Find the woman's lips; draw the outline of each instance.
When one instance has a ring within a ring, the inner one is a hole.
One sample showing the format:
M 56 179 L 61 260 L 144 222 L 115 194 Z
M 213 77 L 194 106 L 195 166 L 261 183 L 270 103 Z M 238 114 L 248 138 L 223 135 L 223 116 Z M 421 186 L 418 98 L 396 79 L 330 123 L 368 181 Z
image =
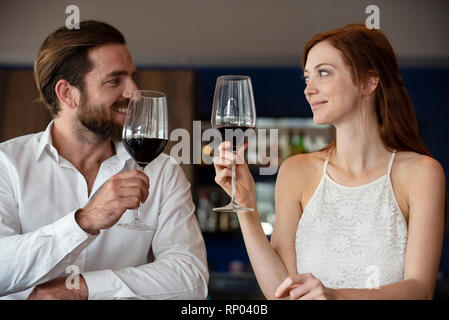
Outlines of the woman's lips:
M 326 103 L 327 103 L 327 101 L 323 101 L 325 100 L 321 101 L 313 102 L 311 105 L 312 110 L 314 110 L 318 108 Z

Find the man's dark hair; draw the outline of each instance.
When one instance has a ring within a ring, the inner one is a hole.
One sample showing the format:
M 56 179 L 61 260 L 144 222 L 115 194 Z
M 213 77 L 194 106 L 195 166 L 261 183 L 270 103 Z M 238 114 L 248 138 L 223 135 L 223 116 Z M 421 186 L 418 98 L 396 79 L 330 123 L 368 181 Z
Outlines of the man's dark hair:
M 51 33 L 43 42 L 37 54 L 34 64 L 34 76 L 40 98 L 48 108 L 54 118 L 60 110 L 58 99 L 55 90 L 55 85 L 60 79 L 64 79 L 83 92 L 84 88 L 84 78 L 87 73 L 92 70 L 93 64 L 89 57 L 89 51 L 94 48 L 109 44 L 126 44 L 124 36 L 115 28 L 106 23 L 90 20 L 80 22 L 80 29 L 69 29 L 64 26 Z

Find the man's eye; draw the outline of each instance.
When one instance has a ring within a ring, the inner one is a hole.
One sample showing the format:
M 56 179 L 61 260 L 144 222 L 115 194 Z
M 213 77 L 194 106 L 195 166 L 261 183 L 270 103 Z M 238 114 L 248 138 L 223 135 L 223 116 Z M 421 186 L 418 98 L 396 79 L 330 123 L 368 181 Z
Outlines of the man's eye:
M 119 79 L 117 78 L 113 78 L 115 79 L 112 79 L 106 82 L 114 85 L 118 85 L 119 83 Z

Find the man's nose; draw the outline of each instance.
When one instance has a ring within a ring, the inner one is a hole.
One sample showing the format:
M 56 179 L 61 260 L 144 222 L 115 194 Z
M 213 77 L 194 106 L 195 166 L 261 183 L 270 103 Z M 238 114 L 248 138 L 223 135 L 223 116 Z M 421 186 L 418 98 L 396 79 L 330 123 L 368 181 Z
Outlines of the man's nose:
M 128 82 L 126 87 L 123 93 L 123 97 L 129 99 L 132 97 L 133 92 L 137 91 L 138 89 L 138 88 L 133 79 L 130 79 Z

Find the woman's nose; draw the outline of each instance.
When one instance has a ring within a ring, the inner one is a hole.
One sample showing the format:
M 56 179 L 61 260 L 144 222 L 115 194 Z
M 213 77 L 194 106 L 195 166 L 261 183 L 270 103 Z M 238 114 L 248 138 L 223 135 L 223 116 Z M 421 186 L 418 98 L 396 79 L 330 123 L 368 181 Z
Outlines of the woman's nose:
M 309 80 L 306 85 L 306 87 L 304 91 L 304 95 L 305 94 L 307 98 L 318 92 L 318 89 L 310 79 Z

